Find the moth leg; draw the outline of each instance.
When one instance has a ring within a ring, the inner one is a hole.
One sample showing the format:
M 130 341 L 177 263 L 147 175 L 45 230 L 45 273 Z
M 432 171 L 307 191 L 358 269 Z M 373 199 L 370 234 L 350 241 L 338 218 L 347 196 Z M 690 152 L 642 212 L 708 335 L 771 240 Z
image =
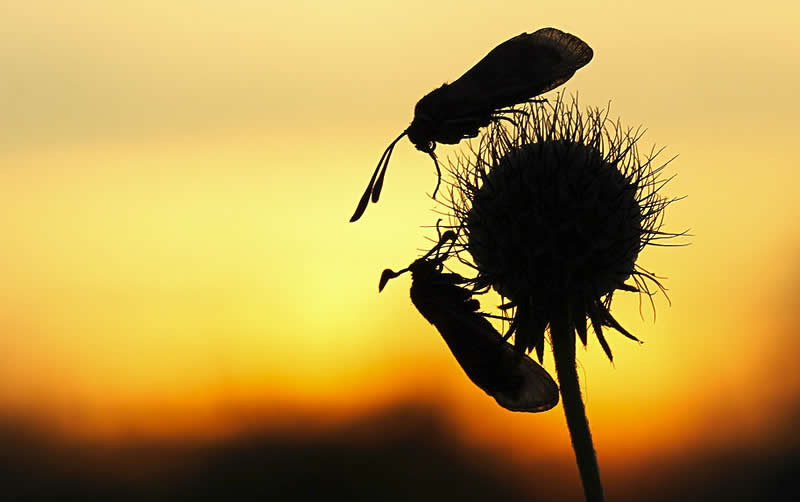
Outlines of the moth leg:
M 433 192 L 432 198 L 435 199 L 437 193 L 440 186 L 441 178 L 442 177 L 441 172 L 436 155 L 431 150 L 428 155 L 433 159 L 437 174 L 437 182 L 435 188 Z
M 484 317 L 489 318 L 506 321 L 510 321 L 514 319 L 506 316 L 496 315 L 482 312 L 478 312 L 478 314 Z M 511 335 L 509 334 L 508 334 L 503 337 L 506 338 Z
M 527 111 L 513 108 L 505 108 L 503 109 L 498 110 L 492 115 L 494 119 L 494 117 L 498 116 L 498 114 L 503 114 L 507 113 L 514 114 L 520 114 L 525 116 L 529 116 L 529 113 Z
M 503 115 L 493 115 L 492 118 L 493 120 L 498 121 L 504 120 L 510 123 L 515 126 L 519 126 L 519 123 L 515 120 L 511 118 L 507 117 Z
M 508 340 L 511 336 L 517 329 L 518 325 L 515 318 L 511 323 L 509 329 L 503 337 L 502 336 L 503 341 L 508 341 Z
M 487 285 L 482 287 L 474 289 L 473 290 L 473 294 L 483 294 L 487 293 L 490 289 L 492 285 Z

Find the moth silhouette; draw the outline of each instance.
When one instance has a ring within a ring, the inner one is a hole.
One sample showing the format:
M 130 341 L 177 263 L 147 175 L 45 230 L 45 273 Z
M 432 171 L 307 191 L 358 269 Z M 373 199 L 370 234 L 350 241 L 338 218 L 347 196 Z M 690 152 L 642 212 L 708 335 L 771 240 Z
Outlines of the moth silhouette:
M 553 408 L 559 402 L 559 388 L 547 371 L 525 354 L 515 349 L 504 339 L 484 316 L 477 312 L 480 306 L 478 300 L 472 298 L 472 291 L 460 286 L 467 281 L 459 274 L 442 272 L 445 256 L 439 256 L 438 251 L 445 242 L 456 239 L 455 232 L 447 231 L 441 238 L 438 244 L 422 258 L 416 260 L 408 267 L 397 272 L 387 269 L 383 271 L 378 285 L 381 292 L 388 281 L 408 271 L 412 273 L 411 300 L 423 317 L 436 327 L 457 361 L 471 381 L 494 399 L 503 407 L 511 411 L 540 412 Z
M 531 34 L 523 33 L 500 44 L 457 80 L 433 90 L 417 102 L 411 124 L 386 148 L 350 221 L 357 221 L 365 211 L 370 199 L 375 203 L 379 200 L 387 168 L 394 146 L 403 136 L 407 136 L 417 149 L 427 154 L 433 159 L 438 178 L 433 194 L 434 199 L 441 180 L 441 172 L 434 151 L 437 143 L 458 144 L 462 139 L 476 137 L 480 128 L 502 118 L 509 107 L 527 101 L 564 83 L 579 69 L 589 63 L 593 56 L 593 50 L 577 37 L 554 28 L 543 28 Z

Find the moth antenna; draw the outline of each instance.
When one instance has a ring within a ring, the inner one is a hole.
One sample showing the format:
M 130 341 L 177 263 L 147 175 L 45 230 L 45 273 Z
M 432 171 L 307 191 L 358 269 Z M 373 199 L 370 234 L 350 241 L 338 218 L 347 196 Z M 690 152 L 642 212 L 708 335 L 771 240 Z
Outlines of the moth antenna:
M 408 267 L 396 272 L 395 272 L 390 269 L 385 269 L 382 273 L 379 282 L 379 294 L 382 290 L 388 282 L 388 281 L 401 275 L 409 270 Z
M 441 243 L 442 235 L 440 228 L 440 224 L 442 220 L 442 218 L 438 218 L 440 219 L 437 219 L 436 226 L 437 233 L 439 240 Z
M 437 260 L 438 258 L 438 252 L 444 244 L 448 241 L 455 241 L 456 237 L 456 232 L 449 230 L 441 235 L 438 243 L 419 260 L 424 260 L 428 258 L 435 253 L 437 254 Z
M 394 147 L 399 140 L 407 134 L 407 129 L 392 142 L 387 149 L 385 159 L 380 174 L 375 182 L 372 192 L 372 202 L 377 203 L 380 195 L 389 161 Z
M 379 200 L 380 193 L 381 193 L 386 171 L 388 166 L 388 163 L 394 148 L 394 143 L 388 147 L 387 154 L 382 167 L 379 175 L 373 187 L 371 196 L 373 204 Z
M 453 230 L 449 230 L 445 233 L 443 238 L 446 237 L 450 240 L 450 244 L 447 250 L 444 254 L 446 255 L 444 256 L 449 256 L 453 247 L 456 243 L 457 237 L 457 232 L 451 231 Z
M 405 131 L 397 138 L 385 149 L 361 198 L 353 215 L 349 221 L 354 222 L 358 220 L 364 213 L 372 195 L 373 202 L 377 202 L 379 195 L 385 172 L 385 167 L 388 163 L 388 159 L 395 144 L 405 135 L 407 131 Z M 383 164 L 384 169 L 376 185 L 376 179 Z

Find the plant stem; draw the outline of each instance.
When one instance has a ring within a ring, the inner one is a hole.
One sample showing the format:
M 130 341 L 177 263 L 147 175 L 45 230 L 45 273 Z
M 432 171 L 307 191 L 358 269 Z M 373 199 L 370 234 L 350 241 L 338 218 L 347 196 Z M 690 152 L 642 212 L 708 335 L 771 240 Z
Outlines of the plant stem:
M 580 390 L 577 372 L 575 355 L 576 337 L 566 312 L 556 316 L 551 320 L 551 340 L 564 411 L 584 491 L 584 495 L 587 502 L 604 502 L 604 496 L 595 452 Z

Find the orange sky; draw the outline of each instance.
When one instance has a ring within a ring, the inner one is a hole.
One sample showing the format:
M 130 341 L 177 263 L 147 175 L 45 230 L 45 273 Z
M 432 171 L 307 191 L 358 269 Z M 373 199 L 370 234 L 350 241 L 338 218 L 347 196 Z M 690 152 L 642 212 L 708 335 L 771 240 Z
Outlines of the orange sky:
M 616 298 L 615 314 L 645 345 L 610 334 L 616 366 L 608 364 L 594 339 L 579 358 L 589 417 L 602 460 L 691 443 L 770 439 L 770 428 L 799 406 L 800 380 L 790 371 L 798 345 L 794 288 L 800 247 L 800 197 L 796 186 L 796 118 L 800 112 L 796 6 L 759 5 L 758 10 L 734 9 L 727 3 L 673 3 L 669 9 L 559 2 L 547 7 L 519 1 L 502 10 L 477 2 L 405 2 L 402 9 L 373 3 L 143 2 L 130 7 L 85 0 L 66 5 L 42 1 L 12 3 L 0 18 L 0 110 L 0 233 L 4 247 L 0 257 L 0 409 L 35 415 L 73 432 L 102 435 L 141 429 L 144 433 L 187 434 L 234 428 L 246 416 L 281 421 L 294 412 L 317 410 L 330 420 L 382 406 L 397 398 L 435 399 L 454 411 L 467 436 L 492 439 L 547 432 L 552 450 L 571 455 L 560 409 L 537 416 L 509 414 L 468 383 L 438 336 L 409 303 L 407 278 L 393 281 L 379 297 L 376 286 L 381 269 L 408 265 L 436 219 L 427 195 L 435 183 L 430 161 L 404 140 L 396 147 L 382 200 L 355 225 L 347 222 L 381 151 L 409 122 L 415 101 L 441 82 L 455 79 L 496 44 L 519 33 L 551 25 L 576 34 L 592 46 L 596 57 L 565 86 L 588 106 L 608 104 L 626 125 L 649 127 L 641 146 L 667 145 L 665 159 L 679 153 L 668 174 L 678 173 L 666 193 L 689 197 L 667 209 L 667 230 L 692 229 L 691 247 L 647 250 L 638 263 L 667 278 L 672 306 L 658 297 L 656 323 L 646 308 L 640 320 L 635 294 Z M 440 159 L 457 149 L 441 147 Z

